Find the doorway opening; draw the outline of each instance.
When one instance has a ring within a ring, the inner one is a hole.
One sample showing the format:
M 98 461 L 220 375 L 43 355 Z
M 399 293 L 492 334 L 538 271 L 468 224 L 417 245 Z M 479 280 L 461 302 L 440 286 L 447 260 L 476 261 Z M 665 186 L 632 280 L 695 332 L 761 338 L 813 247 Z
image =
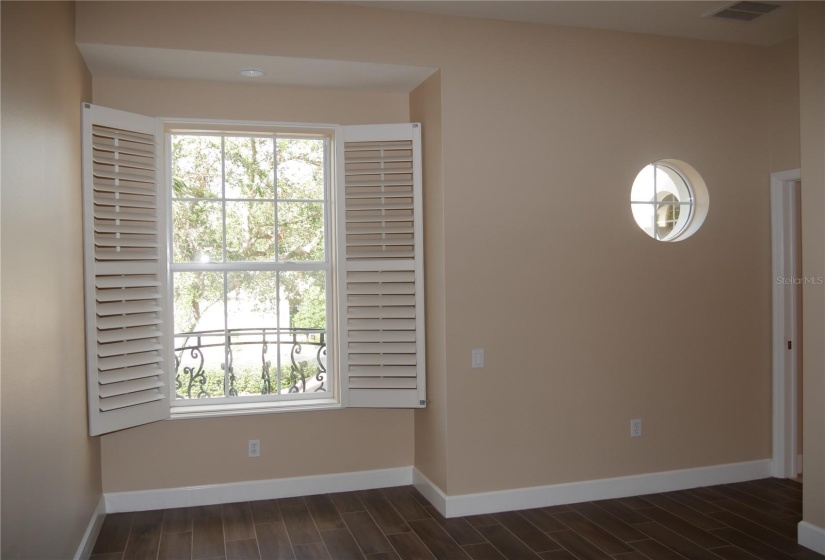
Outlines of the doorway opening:
M 773 475 L 782 478 L 798 478 L 802 472 L 802 371 L 802 289 L 805 279 L 802 275 L 801 248 L 801 172 L 797 169 L 771 174 L 772 256 L 773 360 Z

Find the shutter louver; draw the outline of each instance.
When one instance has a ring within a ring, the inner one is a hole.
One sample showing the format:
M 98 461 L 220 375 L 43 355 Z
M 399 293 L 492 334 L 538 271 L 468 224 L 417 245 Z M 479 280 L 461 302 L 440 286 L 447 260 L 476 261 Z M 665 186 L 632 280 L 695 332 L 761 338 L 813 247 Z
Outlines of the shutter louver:
M 83 108 L 83 184 L 88 394 L 90 435 L 97 435 L 166 418 L 170 414 L 165 370 L 164 299 L 166 260 L 164 236 L 164 199 L 159 188 L 159 152 L 156 119 L 85 104 Z
M 344 141 L 338 156 L 344 162 L 343 171 L 339 177 L 339 294 L 342 309 L 341 344 L 342 382 L 345 388 L 347 407 L 421 407 L 426 405 L 424 365 L 423 268 L 421 216 L 422 200 L 420 149 L 420 129 L 417 124 L 373 125 L 344 127 Z

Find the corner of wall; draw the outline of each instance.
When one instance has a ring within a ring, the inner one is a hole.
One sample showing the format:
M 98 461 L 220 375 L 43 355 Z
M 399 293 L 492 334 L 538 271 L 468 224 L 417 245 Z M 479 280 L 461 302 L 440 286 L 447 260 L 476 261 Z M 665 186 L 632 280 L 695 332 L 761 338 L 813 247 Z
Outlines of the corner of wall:
M 83 544 L 102 497 L 100 440 L 88 437 L 86 409 L 80 169 L 80 103 L 91 98 L 91 76 L 74 42 L 75 6 L 73 2 L 2 2 L 2 240 L 2 300 L 2 424 L 2 510 L 12 515 L 4 515 L 2 527 L 2 557 L 70 558 Z M 42 527 L 49 527 L 48 539 L 43 537 Z
M 822 223 L 825 212 L 825 107 L 825 4 L 803 1 L 799 6 L 799 47 L 801 138 L 803 276 L 822 276 L 825 272 L 825 228 Z M 804 333 L 803 378 L 804 452 L 803 521 L 820 529 L 825 528 L 825 354 L 821 342 L 825 332 L 825 296 L 821 285 L 808 285 L 803 287 L 803 313 Z
M 446 411 L 448 395 L 446 389 L 446 319 L 443 158 L 442 148 L 441 79 L 440 71 L 437 71 L 410 93 L 410 120 L 422 123 L 422 135 L 424 171 L 425 256 L 427 377 L 428 407 L 415 411 L 415 467 L 443 490 L 447 491 L 447 430 Z

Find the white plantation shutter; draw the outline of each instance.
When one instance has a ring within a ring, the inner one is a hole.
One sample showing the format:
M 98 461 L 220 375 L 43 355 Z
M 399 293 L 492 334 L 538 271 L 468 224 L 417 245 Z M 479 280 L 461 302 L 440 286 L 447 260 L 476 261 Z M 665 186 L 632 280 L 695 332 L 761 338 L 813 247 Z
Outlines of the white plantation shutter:
M 339 169 L 336 194 L 338 243 L 338 291 L 340 303 L 339 353 L 344 402 L 349 407 L 422 407 L 426 405 L 425 378 L 421 155 L 421 137 L 419 124 L 346 126 L 342 130 L 343 142 L 337 143 L 337 161 L 345 163 Z
M 164 347 L 165 288 L 166 284 L 165 201 L 159 189 L 159 181 L 164 175 L 160 161 L 158 124 L 156 119 L 85 104 L 83 108 L 83 200 L 88 398 L 90 435 L 97 435 L 169 417 L 169 393 L 166 381 Z

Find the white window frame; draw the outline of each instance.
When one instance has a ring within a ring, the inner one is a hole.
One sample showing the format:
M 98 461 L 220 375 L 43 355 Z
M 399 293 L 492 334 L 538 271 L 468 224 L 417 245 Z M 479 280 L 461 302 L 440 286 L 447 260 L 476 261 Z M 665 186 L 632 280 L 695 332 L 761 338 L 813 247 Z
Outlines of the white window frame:
M 167 299 L 174 302 L 174 273 L 185 271 L 200 272 L 209 271 L 209 267 L 198 263 L 175 263 L 172 209 L 173 202 L 171 136 L 181 134 L 248 137 L 253 136 L 289 137 L 290 134 L 325 137 L 324 234 L 326 264 L 322 269 L 326 272 L 326 335 L 327 365 L 326 378 L 330 388 L 320 396 L 311 393 L 281 394 L 181 399 L 175 398 L 175 370 L 169 370 L 171 418 L 178 419 L 196 417 L 337 408 L 342 408 L 340 376 L 338 372 L 337 347 L 338 333 L 334 310 L 338 306 L 336 286 L 337 261 L 335 248 L 334 223 L 335 164 L 333 158 L 336 136 L 341 131 L 338 125 L 252 121 L 185 119 L 162 119 L 164 134 L 165 172 L 165 202 L 167 214 Z M 321 270 L 315 266 L 306 266 L 301 262 L 256 261 L 252 262 L 229 262 L 215 263 L 214 270 L 224 272 L 258 270 L 262 271 Z M 175 363 L 174 353 L 176 346 L 174 329 L 170 329 L 167 335 L 167 346 L 170 350 L 170 365 Z M 168 323 L 174 325 L 174 305 L 168 305 Z
M 631 211 L 638 206 L 651 206 L 653 210 L 653 228 L 652 233 L 648 232 L 641 223 L 637 221 L 634 213 L 634 223 L 651 238 L 657 241 L 668 242 L 676 242 L 684 240 L 692 236 L 701 226 L 706 218 L 709 206 L 709 197 L 707 187 L 702 177 L 694 167 L 684 161 L 673 159 L 662 159 L 650 163 L 643 168 L 639 175 L 648 167 L 653 166 L 654 198 L 650 200 L 637 200 L 633 198 L 633 191 L 631 187 Z M 656 221 L 659 206 L 663 204 L 671 205 L 680 207 L 680 215 L 670 232 L 662 237 L 658 237 Z M 663 191 L 659 192 L 656 186 L 656 176 L 658 169 L 669 176 L 679 193 L 680 200 L 663 202 Z

